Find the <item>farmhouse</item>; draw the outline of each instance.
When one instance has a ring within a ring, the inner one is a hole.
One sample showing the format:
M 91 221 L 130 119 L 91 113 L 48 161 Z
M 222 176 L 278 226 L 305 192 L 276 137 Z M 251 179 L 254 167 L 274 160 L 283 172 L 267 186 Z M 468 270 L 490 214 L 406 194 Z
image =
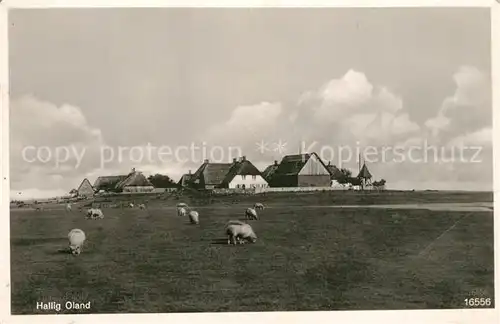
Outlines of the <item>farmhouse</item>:
M 116 176 L 102 176 L 98 177 L 94 183 L 94 189 L 96 192 L 103 191 L 115 191 L 116 185 L 127 178 L 127 175 L 118 175 Z
M 91 184 L 87 178 L 85 178 L 79 186 L 77 190 L 77 196 L 79 197 L 83 197 L 87 198 L 89 197 L 93 197 L 94 193 L 94 189 Z
M 288 155 L 283 158 L 273 175 L 270 185 L 273 187 L 330 187 L 331 183 L 331 175 L 329 171 L 318 155 L 316 153 L 306 154 Z
M 196 189 L 208 189 L 221 188 L 222 184 L 230 169 L 233 163 L 210 163 L 207 158 L 204 162 L 193 175 L 190 182 L 192 187 Z
M 120 192 L 152 192 L 154 189 L 154 187 L 148 179 L 140 171 L 136 171 L 134 167 L 125 179 L 117 183 L 115 189 Z
M 263 188 L 268 187 L 268 183 L 263 177 L 261 173 L 250 161 L 246 159 L 246 156 L 244 156 L 238 161 L 233 158 L 233 163 L 222 183 L 222 187 L 232 189 L 239 188 L 243 189 L 254 188 Z

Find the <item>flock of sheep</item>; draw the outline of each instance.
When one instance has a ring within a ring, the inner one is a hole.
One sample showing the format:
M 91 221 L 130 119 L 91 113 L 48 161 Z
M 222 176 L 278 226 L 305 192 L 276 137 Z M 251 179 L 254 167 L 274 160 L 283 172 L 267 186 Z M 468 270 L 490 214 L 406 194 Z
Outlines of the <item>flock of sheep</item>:
M 227 244 L 243 244 L 246 242 L 256 243 L 257 237 L 250 224 L 236 220 L 231 220 L 225 226 L 224 231 L 228 238 L 227 240 Z M 86 238 L 84 231 L 80 229 L 72 229 L 68 235 L 70 252 L 74 255 L 79 255 Z M 190 223 L 195 225 L 199 224 L 199 213 L 191 208 L 186 203 L 179 203 L 177 206 L 177 216 L 188 216 Z M 253 208 L 247 208 L 245 211 L 245 218 L 249 220 L 258 220 L 257 210 L 265 209 L 263 203 L 256 203 Z M 104 218 L 104 214 L 100 208 L 89 208 L 86 213 L 86 218 L 94 220 Z M 66 209 L 68 212 L 72 210 L 71 204 L 67 204 Z M 139 204 L 138 209 L 144 209 L 147 207 L 143 204 Z M 131 203 L 128 205 L 131 209 L 135 206 Z
M 228 238 L 227 243 L 236 245 L 237 244 L 243 244 L 246 242 L 256 243 L 257 237 L 251 226 L 249 224 L 236 220 L 230 220 L 226 225 L 224 229 L 225 233 Z M 177 212 L 178 216 L 188 216 L 191 223 L 194 224 L 199 224 L 199 214 L 197 211 L 191 210 L 187 204 L 183 203 L 179 203 L 177 206 Z M 264 205 L 260 203 L 256 203 L 253 208 L 247 208 L 245 212 L 245 218 L 251 220 L 257 220 L 258 218 L 257 209 L 264 209 Z

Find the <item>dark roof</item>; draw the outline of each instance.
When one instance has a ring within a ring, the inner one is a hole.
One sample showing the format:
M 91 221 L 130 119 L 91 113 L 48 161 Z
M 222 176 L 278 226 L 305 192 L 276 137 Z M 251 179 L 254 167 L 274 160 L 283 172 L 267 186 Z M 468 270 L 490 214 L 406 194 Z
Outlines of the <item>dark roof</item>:
M 308 154 L 310 153 L 291 155 L 285 156 L 282 160 L 278 166 L 274 171 L 272 175 L 272 179 L 268 180 L 272 186 L 276 187 L 279 186 L 293 186 L 297 184 L 297 179 L 298 175 L 307 162 L 309 161 L 310 157 L 314 155 L 320 163 L 324 166 L 327 171 L 328 169 L 321 159 L 315 152 Z
M 358 175 L 357 178 L 370 179 L 372 178 L 372 176 L 367 167 L 366 164 L 363 164 L 363 166 Z
M 233 162 L 224 179 L 223 183 L 227 183 L 228 184 L 233 180 L 236 175 L 261 175 L 261 172 L 249 161 L 245 159 L 246 160 L 237 161 Z
M 127 175 L 119 175 L 117 176 L 102 176 L 97 178 L 93 186 L 96 190 L 100 190 L 103 188 L 113 188 L 121 181 L 127 178 Z
M 313 152 L 313 153 L 309 154 L 309 153 L 304 154 L 290 155 L 284 157 L 276 169 L 274 173 L 276 175 L 281 175 L 279 176 L 288 175 L 298 175 L 304 166 L 308 161 L 313 154 L 326 169 L 326 166 L 321 159 L 317 154 Z
M 338 179 L 343 176 L 342 172 L 334 165 L 330 164 L 329 163 L 326 167 L 330 173 L 332 179 Z
M 218 185 L 222 184 L 222 183 L 230 169 L 233 163 L 214 163 L 204 162 L 192 176 L 192 181 L 200 180 L 199 184 L 210 185 Z
M 273 165 L 269 165 L 262 173 L 262 176 L 267 180 L 271 178 L 278 167 L 278 165 L 272 164 Z

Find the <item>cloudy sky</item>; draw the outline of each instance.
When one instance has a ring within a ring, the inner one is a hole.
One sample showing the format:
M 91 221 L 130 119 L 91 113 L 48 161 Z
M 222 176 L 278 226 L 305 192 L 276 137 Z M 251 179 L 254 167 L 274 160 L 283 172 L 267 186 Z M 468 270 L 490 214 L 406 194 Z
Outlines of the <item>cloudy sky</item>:
M 10 81 L 11 195 L 15 197 L 42 197 L 65 194 L 87 177 L 92 183 L 98 175 L 126 174 L 133 165 L 146 173 L 161 172 L 176 179 L 189 170 L 195 170 L 204 158 L 229 160 L 240 152 L 262 169 L 285 154 L 314 151 L 333 164 L 357 171 L 357 150 L 361 150 L 375 179 L 386 179 L 390 188 L 492 190 L 492 125 L 489 9 L 435 9 L 73 9 L 11 10 L 9 20 Z M 396 155 L 395 148 L 404 154 Z

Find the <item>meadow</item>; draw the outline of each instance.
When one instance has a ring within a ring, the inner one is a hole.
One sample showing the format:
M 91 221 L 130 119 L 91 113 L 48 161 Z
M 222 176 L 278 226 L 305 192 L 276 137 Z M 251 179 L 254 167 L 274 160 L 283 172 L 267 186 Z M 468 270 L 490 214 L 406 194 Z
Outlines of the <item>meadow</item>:
M 86 220 L 83 213 L 76 210 L 68 212 L 59 206 L 39 212 L 29 209 L 11 210 L 11 314 L 54 313 L 36 309 L 36 302 L 64 301 L 91 302 L 91 310 L 60 312 L 85 313 L 214 312 L 229 311 L 284 311 L 465 308 L 464 299 L 472 297 L 491 298 L 494 308 L 494 246 L 493 211 L 476 212 L 357 208 L 347 209 L 328 208 L 330 204 L 351 204 L 441 202 L 492 202 L 492 193 L 382 193 L 333 195 L 329 193 L 287 195 L 277 194 L 258 196 L 196 197 L 178 200 L 172 196 L 149 200 L 147 210 L 103 208 L 105 218 L 101 220 Z M 259 238 L 255 244 L 228 246 L 222 229 L 229 219 L 243 219 L 244 209 L 254 201 L 262 201 L 268 207 L 259 214 L 260 220 L 250 222 Z M 87 233 L 87 241 L 80 256 L 76 257 L 66 253 L 68 232 L 74 228 L 81 228 Z M 200 225 L 191 225 L 186 218 L 176 216 L 175 205 L 178 201 L 187 201 L 200 212 Z

